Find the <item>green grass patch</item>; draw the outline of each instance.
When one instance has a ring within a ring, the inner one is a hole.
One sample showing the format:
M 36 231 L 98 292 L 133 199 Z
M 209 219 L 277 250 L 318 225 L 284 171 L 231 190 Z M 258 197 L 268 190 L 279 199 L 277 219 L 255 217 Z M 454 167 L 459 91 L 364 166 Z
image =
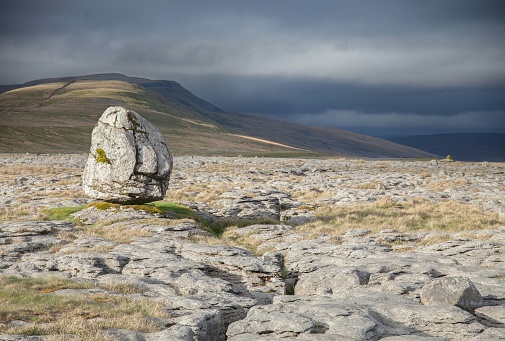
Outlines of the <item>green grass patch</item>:
M 151 204 L 129 205 L 124 205 L 105 202 L 94 202 L 87 205 L 86 204 L 86 208 L 94 207 L 100 210 L 104 210 L 113 209 L 117 211 L 121 209 L 126 209 L 131 208 L 135 210 L 140 210 L 145 211 L 151 214 L 157 214 L 164 215 L 165 211 Z
M 74 218 L 70 216 L 70 215 L 79 211 L 85 208 L 85 206 L 67 206 L 65 207 L 60 207 L 45 209 L 42 212 L 51 220 L 63 220 L 70 221 L 74 223 L 78 224 L 80 223 L 79 219 Z
M 177 219 L 181 219 L 188 218 L 200 221 L 203 219 L 195 213 L 192 209 L 182 205 L 171 202 L 154 202 L 154 206 L 164 212 L 171 213 L 175 214 Z
M 152 203 L 140 205 L 123 205 L 105 202 L 93 202 L 85 206 L 67 207 L 62 207 L 43 210 L 50 220 L 67 220 L 75 223 L 80 224 L 80 220 L 70 217 L 70 214 L 77 212 L 85 208 L 94 207 L 101 210 L 113 209 L 116 211 L 123 209 L 132 208 L 136 210 L 142 210 L 152 214 L 156 214 L 173 216 L 176 219 L 190 219 L 195 221 L 201 225 L 204 229 L 210 232 L 219 239 L 227 229 L 233 227 L 242 227 L 259 224 L 267 225 L 270 224 L 279 224 L 279 221 L 270 218 L 248 219 L 238 219 L 232 218 L 220 219 L 212 223 L 203 218 L 190 208 L 183 205 L 171 202 L 166 202 L 161 201 Z
M 191 209 L 182 205 L 170 202 L 160 202 L 138 205 L 124 205 L 106 202 L 93 202 L 84 206 L 72 206 L 44 209 L 43 212 L 50 220 L 67 220 L 75 222 L 77 219 L 72 218 L 70 215 L 86 208 L 94 207 L 100 210 L 105 210 L 112 209 L 116 211 L 123 209 L 131 208 L 135 210 L 140 210 L 145 211 L 151 214 L 157 214 L 164 215 L 167 213 L 172 213 L 178 219 L 190 218 L 200 222 L 207 226 L 209 224 Z
M 232 227 L 236 227 L 239 228 L 248 226 L 253 225 L 264 225 L 279 224 L 278 220 L 268 218 L 248 219 L 239 219 L 230 218 L 226 219 L 222 219 L 218 220 L 207 226 L 210 231 L 213 235 L 217 237 L 221 237 L 226 230 Z
M 22 278 L 11 276 L 0 276 L 0 333 L 27 335 L 53 335 L 72 334 L 81 336 L 85 339 L 96 339 L 95 336 L 100 335 L 102 330 L 110 328 L 119 328 L 135 330 L 143 332 L 153 332 L 160 329 L 150 318 L 166 318 L 170 317 L 161 304 L 145 299 L 134 299 L 121 295 L 104 293 L 84 295 L 68 295 L 62 296 L 54 295 L 52 292 L 63 289 L 89 289 L 95 287 L 91 282 L 80 282 L 56 277 L 44 278 Z M 9 328 L 7 324 L 12 320 L 21 320 L 27 322 L 25 326 Z

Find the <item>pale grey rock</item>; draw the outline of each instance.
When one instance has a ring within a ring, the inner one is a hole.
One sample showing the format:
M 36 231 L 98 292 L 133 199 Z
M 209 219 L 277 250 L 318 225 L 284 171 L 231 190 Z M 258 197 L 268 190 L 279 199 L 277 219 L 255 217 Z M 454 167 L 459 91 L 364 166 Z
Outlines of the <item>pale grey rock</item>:
M 277 296 L 272 305 L 264 306 L 257 306 L 251 309 L 245 319 L 234 323 L 228 329 L 228 340 L 253 340 L 255 335 L 259 340 L 276 340 L 280 339 L 305 340 L 375 340 L 386 331 L 385 326 L 374 317 L 374 313 L 369 309 L 353 304 L 348 306 L 330 298 L 294 296 Z
M 121 329 L 116 328 L 106 329 L 105 334 L 112 338 L 115 341 L 145 341 L 145 338 L 143 333 L 131 330 Z
M 103 248 L 108 249 L 108 248 L 112 249 L 119 244 L 118 243 L 110 241 L 106 239 L 97 237 L 87 237 L 83 238 L 79 238 L 75 240 L 63 247 L 58 250 L 58 253 L 63 254 L 79 252 L 85 252 L 93 248 Z
M 505 340 L 505 328 L 488 328 L 478 335 L 471 339 L 471 341 L 492 341 Z
M 293 209 L 293 208 L 281 212 L 280 220 L 289 225 L 294 226 L 302 225 L 310 222 L 315 220 L 316 216 L 312 210 L 304 209 Z
M 494 257 L 498 255 L 504 255 L 503 248 L 504 243 L 499 241 L 486 241 L 464 238 L 451 240 L 446 242 L 438 243 L 424 247 L 419 247 L 420 252 L 432 253 L 435 252 L 438 254 L 448 256 L 461 264 L 470 266 L 484 262 L 490 257 Z
M 0 340 L 3 341 L 37 341 L 42 340 L 42 338 L 37 336 L 28 336 L 16 335 L 4 334 L 0 334 Z
M 14 262 L 19 260 L 26 254 L 35 253 L 47 250 L 53 246 L 66 243 L 55 235 L 58 231 L 69 230 L 71 223 L 55 222 L 49 221 L 45 222 L 35 221 L 25 221 L 23 222 L 16 222 L 0 224 L 0 259 L 9 262 Z M 2 268 L 6 267 L 3 264 Z
M 274 287 L 278 287 L 280 283 L 280 277 L 281 265 L 277 262 L 267 263 L 259 259 L 249 251 L 236 247 L 225 245 L 216 245 L 210 246 L 193 243 L 184 243 L 176 242 L 180 248 L 180 254 L 185 258 L 196 262 L 208 264 L 206 271 L 217 277 L 224 279 L 236 285 L 236 290 L 245 285 L 250 290 L 254 290 L 255 288 L 267 286 L 272 282 Z
M 196 336 L 191 327 L 187 326 L 180 325 L 176 325 L 169 328 L 163 330 L 159 332 L 153 333 L 145 334 L 145 341 L 194 341 Z
M 255 224 L 233 230 L 233 234 L 244 236 L 254 236 L 254 238 L 263 241 L 269 241 L 273 239 L 277 239 L 285 237 L 287 233 L 291 233 L 295 230 L 292 226 L 286 225 L 272 225 L 268 224 L 262 225 Z
M 393 336 L 382 338 L 381 341 L 444 341 L 448 339 L 428 336 L 406 335 L 402 335 L 400 336 Z
M 299 278 L 298 282 L 295 287 L 295 293 L 298 295 L 330 295 L 334 293 L 336 294 L 343 290 L 356 286 L 367 284 L 370 276 L 370 274 L 362 270 L 354 268 L 345 268 L 334 266 L 330 266 L 320 268 L 313 272 L 302 274 Z
M 371 230 L 361 228 L 363 229 L 353 229 L 346 231 L 345 235 L 344 233 L 344 238 L 361 238 L 371 233 Z
M 454 305 L 466 310 L 471 311 L 482 306 L 483 304 L 483 299 L 480 293 L 472 282 L 468 278 L 462 277 L 443 277 L 434 280 L 428 283 L 422 288 L 421 295 L 421 302 L 426 305 L 439 304 L 445 304 Z
M 94 199 L 102 200 L 119 203 L 141 203 L 163 199 L 167 189 L 172 167 L 173 160 L 161 133 L 156 127 L 135 112 L 121 107 L 109 107 L 102 115 L 92 133 L 92 142 L 87 162 L 82 176 L 83 188 L 86 194 Z
M 111 294 L 113 293 L 109 291 L 104 289 L 62 289 L 50 293 L 48 294 L 55 296 L 70 296 L 72 297 L 77 296 L 89 296 L 99 294 Z
M 53 224 L 45 222 L 40 223 L 26 222 L 17 222 L 13 223 L 5 224 L 0 224 L 0 238 L 28 236 L 34 236 L 43 234 L 47 234 L 51 233 L 54 229 Z
M 229 322 L 225 324 L 224 318 L 221 311 L 218 309 L 207 309 L 209 310 L 196 311 L 189 315 L 182 316 L 175 321 L 180 325 L 190 327 L 194 334 L 195 334 L 194 339 L 199 340 L 225 341 L 225 325 L 227 326 Z
M 312 320 L 299 314 L 288 312 L 274 312 L 270 311 L 266 312 L 262 311 L 261 306 L 251 309 L 245 321 L 243 320 L 233 323 L 229 327 L 227 333 L 228 337 L 232 337 L 241 334 L 265 334 L 274 332 L 288 336 L 295 337 L 299 334 L 304 333 L 308 333 L 316 327 L 316 326 Z
M 26 326 L 28 323 L 28 322 L 21 320 L 12 320 L 8 322 L 7 325 L 8 328 L 13 328 Z
M 111 253 L 89 252 L 83 252 L 64 255 L 58 255 L 52 260 L 51 265 L 53 271 L 57 270 L 68 274 L 73 277 L 84 278 L 96 278 L 102 275 L 109 274 L 116 274 L 121 273 L 125 265 L 129 263 L 130 259 L 124 255 Z
M 502 305 L 498 306 L 486 306 L 476 309 L 475 314 L 480 317 L 486 320 L 486 323 L 500 327 L 505 328 L 505 306 Z
M 392 305 L 386 304 L 379 304 L 371 308 L 385 318 L 383 322 L 394 321 L 391 326 L 399 325 L 411 331 L 416 331 L 423 332 L 429 335 L 441 338 L 446 338 L 450 340 L 468 340 L 482 332 L 486 328 L 482 324 L 478 323 L 473 315 L 457 307 L 448 305 L 440 305 L 426 306 L 415 304 L 396 304 Z
M 210 212 L 214 217 L 246 219 L 250 220 L 259 219 L 263 219 L 280 220 L 281 216 L 281 210 L 283 211 L 300 206 L 300 203 L 292 200 L 290 194 L 273 188 L 250 188 L 245 196 L 243 191 L 237 191 L 237 190 L 226 192 L 221 195 L 222 199 L 217 202 L 219 207 L 205 207 L 205 205 L 194 203 L 200 210 Z M 218 179 L 214 179 L 206 178 L 205 181 L 229 181 L 228 178 Z M 240 177 L 235 177 L 235 179 L 240 180 Z M 208 188 L 212 188 L 211 184 Z

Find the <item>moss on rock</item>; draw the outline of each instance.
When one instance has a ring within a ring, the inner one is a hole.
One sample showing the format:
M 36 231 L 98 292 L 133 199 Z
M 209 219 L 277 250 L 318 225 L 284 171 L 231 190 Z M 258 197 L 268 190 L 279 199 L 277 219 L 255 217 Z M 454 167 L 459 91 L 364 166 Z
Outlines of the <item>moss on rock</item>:
M 110 164 L 112 163 L 108 157 L 107 157 L 105 152 L 103 149 L 99 148 L 97 150 L 96 148 L 97 158 L 96 156 L 96 161 L 100 163 L 105 163 Z
M 87 208 L 92 207 L 94 207 L 101 210 L 114 209 L 116 212 L 120 209 L 126 209 L 131 208 L 135 210 L 140 210 L 145 211 L 150 214 L 157 214 L 164 215 L 165 211 L 155 206 L 149 205 L 125 205 L 117 204 L 106 202 L 95 202 L 91 203 L 86 206 Z

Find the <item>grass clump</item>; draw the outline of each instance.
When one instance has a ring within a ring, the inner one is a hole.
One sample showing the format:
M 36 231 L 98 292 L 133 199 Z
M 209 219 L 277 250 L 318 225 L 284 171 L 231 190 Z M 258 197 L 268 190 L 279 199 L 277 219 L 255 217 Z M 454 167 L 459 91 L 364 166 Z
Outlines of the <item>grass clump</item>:
M 129 244 L 138 238 L 151 237 L 154 233 L 145 227 L 135 228 L 129 221 L 106 221 L 87 226 L 82 229 L 84 234 L 88 236 L 105 238 L 104 239 L 121 244 Z
M 87 208 L 94 207 L 100 210 L 105 210 L 112 209 L 116 211 L 122 209 L 126 209 L 131 208 L 135 210 L 141 210 L 151 214 L 157 214 L 164 215 L 167 213 L 171 213 L 175 215 L 177 219 L 191 218 L 195 219 L 199 217 L 193 210 L 185 206 L 170 202 L 159 202 L 144 204 L 124 205 L 106 202 L 94 202 L 84 206 Z
M 167 318 L 171 317 L 160 304 L 146 299 L 132 299 L 122 295 L 101 293 L 97 294 L 60 296 L 52 294 L 54 291 L 71 288 L 76 289 L 88 289 L 94 287 L 91 283 L 73 281 L 56 277 L 50 278 L 20 278 L 12 276 L 0 276 L 0 333 L 27 335 L 59 335 L 68 334 L 77 335 L 80 340 L 102 339 L 103 330 L 110 328 L 119 328 L 130 329 L 145 332 L 153 332 L 160 329 L 149 317 Z M 23 326 L 10 328 L 5 325 L 14 320 L 21 320 L 28 323 Z
M 87 205 L 86 204 L 86 208 L 94 207 L 100 210 L 105 210 L 112 209 L 115 211 L 122 209 L 126 209 L 131 208 L 135 210 L 141 210 L 151 214 L 157 214 L 164 215 L 165 211 L 153 205 L 149 204 L 129 205 L 125 205 L 117 204 L 106 202 L 94 202 Z
M 279 221 L 274 219 L 264 217 L 266 218 L 250 219 L 235 219 L 237 218 L 222 219 L 218 220 L 207 226 L 209 230 L 213 235 L 217 237 L 221 237 L 226 230 L 233 227 L 239 228 L 248 226 L 253 225 L 264 225 L 279 224 Z
M 350 229 L 361 228 L 365 227 L 375 232 L 385 229 L 392 228 L 401 231 L 415 231 L 419 230 L 438 231 L 457 231 L 487 229 L 497 228 L 505 224 L 505 220 L 496 213 L 490 213 L 479 207 L 449 200 L 435 203 L 425 199 L 412 199 L 403 203 L 397 203 L 386 197 L 373 204 L 357 204 L 349 206 L 328 206 L 320 208 L 316 212 L 317 220 L 297 227 L 299 230 L 322 233 L 330 235 L 339 235 Z
M 130 205 L 124 205 L 106 202 L 93 202 L 84 206 L 70 206 L 44 209 L 43 212 L 47 217 L 47 219 L 54 220 L 65 220 L 76 221 L 70 215 L 86 208 L 94 207 L 100 210 L 105 210 L 112 209 L 115 211 L 131 208 L 135 210 L 141 210 L 151 214 L 157 214 L 164 215 L 167 213 L 173 213 L 177 219 L 192 218 L 197 219 L 199 217 L 194 211 L 187 207 L 178 204 L 167 202 L 159 202 L 152 204 Z
M 221 245 L 223 244 L 236 247 L 242 248 L 248 250 L 255 255 L 260 256 L 269 250 L 260 250 L 259 247 L 263 241 L 254 237 L 254 234 L 250 233 L 245 235 L 236 233 L 235 232 L 237 228 L 235 227 L 225 231 L 220 236 L 212 235 L 198 235 L 200 234 L 193 235 L 187 238 L 187 241 L 200 244 L 211 245 Z
M 70 215 L 79 211 L 83 209 L 86 206 L 74 206 L 70 207 L 59 207 L 55 208 L 45 209 L 43 211 L 48 217 L 49 219 L 54 220 L 65 220 L 69 219 Z
M 201 222 L 205 222 L 199 215 L 195 213 L 192 209 L 182 205 L 171 202 L 155 202 L 154 205 L 155 207 L 165 213 L 173 213 L 177 219 L 185 219 L 189 218 Z
M 80 224 L 80 220 L 76 218 L 71 217 L 71 214 L 75 213 L 85 208 L 85 206 L 68 206 L 64 207 L 60 207 L 44 209 L 42 212 L 46 217 L 47 219 L 52 220 L 61 220 L 70 221 L 77 224 Z
M 10 207 L 0 208 L 0 222 L 6 222 L 20 220 L 25 219 L 31 215 L 33 214 L 33 207 L 24 205 L 25 206 L 19 207 Z

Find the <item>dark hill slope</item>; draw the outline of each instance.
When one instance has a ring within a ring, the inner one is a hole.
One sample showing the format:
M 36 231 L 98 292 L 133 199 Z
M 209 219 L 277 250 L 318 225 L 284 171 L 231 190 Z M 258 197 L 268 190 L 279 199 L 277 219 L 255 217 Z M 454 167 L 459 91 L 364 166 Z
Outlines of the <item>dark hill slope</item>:
M 421 135 L 389 138 L 388 140 L 405 145 L 428 151 L 441 157 L 444 157 L 450 154 L 455 160 L 466 161 L 486 161 L 505 162 L 505 134 L 501 133 L 455 133 L 453 134 Z
M 278 121 L 251 115 L 226 112 L 196 96 L 176 82 L 124 76 L 120 74 L 98 74 L 94 75 L 37 80 L 20 85 L 3 86 L 0 90 L 11 89 L 0 95 L 0 152 L 84 152 L 88 149 L 91 130 L 103 111 L 110 105 L 122 105 L 137 111 L 160 128 L 176 154 L 215 155 L 234 155 L 313 156 L 322 153 L 329 155 L 365 157 L 431 157 L 429 153 L 380 139 L 336 129 L 308 126 Z
M 332 155 L 345 156 L 368 157 L 391 157 L 396 158 L 405 157 L 409 158 L 418 157 L 430 157 L 434 155 L 416 149 L 400 145 L 393 142 L 339 129 L 304 125 L 288 122 L 281 121 L 245 114 L 224 113 L 219 115 L 214 115 L 214 120 L 227 127 L 238 134 L 248 135 L 277 142 L 299 148 L 315 151 Z

